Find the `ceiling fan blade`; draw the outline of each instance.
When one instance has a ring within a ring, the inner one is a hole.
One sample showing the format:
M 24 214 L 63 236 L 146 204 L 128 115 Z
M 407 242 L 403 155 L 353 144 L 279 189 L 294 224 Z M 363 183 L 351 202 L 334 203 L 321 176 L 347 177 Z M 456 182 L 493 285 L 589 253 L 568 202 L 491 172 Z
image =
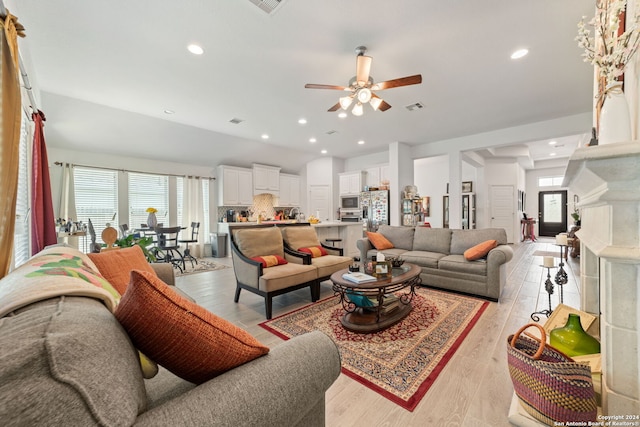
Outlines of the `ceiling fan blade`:
M 392 106 L 385 101 L 383 100 L 378 109 L 383 112 L 391 108 Z
M 305 88 L 317 89 L 321 89 L 342 90 L 350 90 L 349 88 L 342 86 L 333 85 L 317 84 L 305 84 Z
M 327 111 L 329 112 L 333 112 L 339 110 L 341 107 L 340 102 L 338 102 L 329 109 Z
M 361 87 L 365 86 L 369 80 L 370 71 L 371 67 L 372 59 L 371 57 L 363 55 L 357 56 L 356 71 L 356 80 L 357 84 Z
M 422 83 L 422 77 L 419 73 L 418 75 L 409 76 L 401 78 L 386 81 L 382 82 L 376 83 L 370 88 L 373 90 L 381 90 L 410 85 L 418 84 Z

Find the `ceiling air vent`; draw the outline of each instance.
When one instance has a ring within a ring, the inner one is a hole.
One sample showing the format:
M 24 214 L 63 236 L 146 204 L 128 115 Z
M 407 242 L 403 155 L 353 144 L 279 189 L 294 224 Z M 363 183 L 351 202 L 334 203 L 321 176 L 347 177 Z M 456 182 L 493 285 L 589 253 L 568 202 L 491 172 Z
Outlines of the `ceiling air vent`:
M 330 130 L 326 132 L 327 135 L 331 135 L 335 133 L 337 133 L 337 131 L 335 130 Z
M 405 108 L 410 111 L 413 111 L 417 109 L 421 109 L 424 108 L 423 104 L 422 104 L 419 102 L 412 104 L 406 106 Z
M 239 124 L 245 120 L 238 118 L 233 118 L 228 122 L 235 124 Z
M 269 14 L 273 12 L 284 0 L 251 0 L 249 1 L 260 8 L 260 9 Z

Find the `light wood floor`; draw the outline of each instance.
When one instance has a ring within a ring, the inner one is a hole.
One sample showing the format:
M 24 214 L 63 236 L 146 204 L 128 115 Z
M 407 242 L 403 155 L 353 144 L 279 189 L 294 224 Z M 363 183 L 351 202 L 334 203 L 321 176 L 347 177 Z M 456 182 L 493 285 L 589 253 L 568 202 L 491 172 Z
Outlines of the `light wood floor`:
M 327 426 L 508 426 L 507 417 L 513 391 L 506 364 L 506 342 L 508 335 L 515 333 L 518 328 L 531 321 L 531 313 L 548 308 L 548 296 L 544 289 L 546 270 L 541 267 L 543 257 L 532 255 L 537 251 L 552 251 L 558 253 L 558 248 L 550 238 L 544 238 L 536 242 L 526 242 L 513 245 L 515 256 L 507 265 L 507 284 L 498 303 L 491 303 L 476 325 L 420 403 L 413 412 L 408 412 L 383 397 L 342 374 L 326 393 Z M 263 299 L 246 291 L 242 291 L 238 305 L 234 303 L 235 279 L 232 267 L 221 270 L 177 277 L 176 284 L 205 308 L 243 328 L 267 345 L 275 347 L 281 340 L 257 325 L 265 320 Z M 274 298 L 273 313 L 275 317 L 310 303 L 310 294 L 308 288 Z M 564 286 L 564 304 L 579 308 L 579 258 L 569 258 L 566 268 L 570 281 Z M 332 296 L 330 282 L 323 282 L 321 298 Z M 558 287 L 551 298 L 554 308 L 558 301 Z M 231 258 L 217 259 L 231 266 Z M 546 317 L 542 316 L 539 323 L 544 323 Z

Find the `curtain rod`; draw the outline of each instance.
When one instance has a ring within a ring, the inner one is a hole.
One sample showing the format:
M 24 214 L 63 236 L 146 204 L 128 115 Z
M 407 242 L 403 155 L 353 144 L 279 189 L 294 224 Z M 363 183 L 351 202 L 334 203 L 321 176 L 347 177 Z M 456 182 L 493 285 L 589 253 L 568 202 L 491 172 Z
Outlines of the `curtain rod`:
M 18 58 L 20 73 L 22 77 L 23 83 L 23 87 L 26 91 L 30 101 L 30 105 L 34 113 L 39 111 L 35 97 L 33 93 L 33 89 L 31 86 L 28 75 L 26 71 L 22 57 L 18 49 Z M 0 0 L 0 16 L 5 17 L 5 19 L 8 13 L 3 1 L 4 0 Z M 28 120 L 33 120 L 30 116 Z
M 164 173 L 159 174 L 159 173 L 122 169 L 94 166 L 88 165 L 74 164 L 70 164 L 71 166 L 78 167 L 82 167 L 95 169 L 115 171 L 124 172 L 129 172 L 142 174 L 170 176 L 174 177 L 199 178 L 213 180 L 217 179 L 214 177 L 197 176 L 189 175 L 172 174 Z M 64 166 L 63 162 L 56 161 L 53 165 L 60 166 Z

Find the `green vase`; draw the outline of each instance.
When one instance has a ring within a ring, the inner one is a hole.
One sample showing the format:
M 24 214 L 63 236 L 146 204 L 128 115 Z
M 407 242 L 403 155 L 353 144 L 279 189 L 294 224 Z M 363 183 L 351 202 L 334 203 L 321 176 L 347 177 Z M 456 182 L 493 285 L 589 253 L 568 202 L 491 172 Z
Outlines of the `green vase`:
M 550 345 L 570 357 L 591 354 L 600 353 L 600 344 L 598 340 L 587 333 L 582 327 L 579 315 L 575 314 L 570 314 L 565 326 L 553 329 L 550 333 Z

